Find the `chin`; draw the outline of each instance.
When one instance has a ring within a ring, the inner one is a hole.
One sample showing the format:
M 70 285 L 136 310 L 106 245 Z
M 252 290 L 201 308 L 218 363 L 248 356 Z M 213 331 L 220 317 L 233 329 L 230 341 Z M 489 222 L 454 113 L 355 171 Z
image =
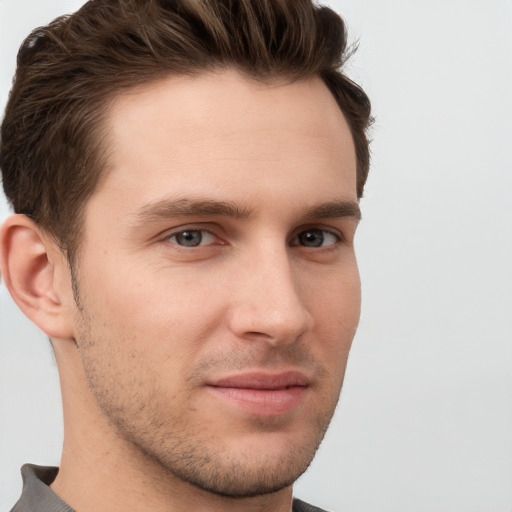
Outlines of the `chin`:
M 234 498 L 247 498 L 275 493 L 292 485 L 308 468 L 324 436 L 327 426 L 319 430 L 312 431 L 308 434 L 290 439 L 290 432 L 261 432 L 256 436 L 233 436 L 228 443 L 196 438 L 195 443 L 189 438 L 180 442 L 175 438 L 168 449 L 152 450 L 143 450 L 172 478 L 176 478 L 204 491 L 220 496 Z
M 247 458 L 225 459 L 221 460 L 214 458 L 199 466 L 195 464 L 175 466 L 168 469 L 173 475 L 190 484 L 207 492 L 220 496 L 234 498 L 247 498 L 275 493 L 290 486 L 305 472 L 314 456 L 315 449 L 313 453 L 302 453 L 301 449 L 283 456 L 278 454 Z

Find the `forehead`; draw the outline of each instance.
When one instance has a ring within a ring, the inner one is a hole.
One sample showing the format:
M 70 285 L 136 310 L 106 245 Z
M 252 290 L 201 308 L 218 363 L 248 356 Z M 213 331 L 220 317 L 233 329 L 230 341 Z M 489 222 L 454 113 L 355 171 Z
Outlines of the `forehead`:
M 335 186 L 345 196 L 356 197 L 356 164 L 354 148 L 349 128 L 335 100 L 323 82 L 318 78 L 292 83 L 263 84 L 245 78 L 235 72 L 221 72 L 192 77 L 171 77 L 133 89 L 115 99 L 111 104 L 107 118 L 108 170 L 101 188 L 126 194 L 139 203 L 148 202 L 164 193 L 178 194 L 192 190 L 208 197 L 233 193 L 256 194 L 259 187 L 267 185 L 275 192 L 284 187 L 308 187 L 313 191 L 322 182 L 327 188 Z
M 309 128 L 316 133 L 339 131 L 343 116 L 334 98 L 320 78 L 314 77 L 304 80 L 289 82 L 277 79 L 268 83 L 259 82 L 245 77 L 235 71 L 227 70 L 222 72 L 206 73 L 195 76 L 177 75 L 132 88 L 125 93 L 117 96 L 111 105 L 109 126 L 117 130 L 122 124 L 126 128 L 126 121 L 143 118 L 164 121 L 171 128 L 197 128 L 203 125 L 207 130 L 216 125 L 220 127 L 243 127 L 243 126 L 272 128 L 288 123 L 290 119 L 306 121 Z M 166 116 L 172 110 L 173 114 L 172 119 Z

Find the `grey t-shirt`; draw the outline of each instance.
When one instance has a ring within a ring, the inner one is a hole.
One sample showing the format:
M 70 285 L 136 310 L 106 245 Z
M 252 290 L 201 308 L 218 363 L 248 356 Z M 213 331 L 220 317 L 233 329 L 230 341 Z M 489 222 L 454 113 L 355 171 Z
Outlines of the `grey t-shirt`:
M 20 498 L 11 511 L 12 512 L 76 512 L 55 494 L 49 486 L 54 480 L 58 472 L 58 468 L 54 467 L 48 467 L 26 464 L 21 469 L 23 480 L 23 490 Z M 327 512 L 323 510 L 296 499 L 293 500 L 293 512 Z

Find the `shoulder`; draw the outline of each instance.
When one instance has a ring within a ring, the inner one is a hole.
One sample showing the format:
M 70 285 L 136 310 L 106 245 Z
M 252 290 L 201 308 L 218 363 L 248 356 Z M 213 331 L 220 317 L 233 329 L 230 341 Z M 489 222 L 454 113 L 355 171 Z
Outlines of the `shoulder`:
M 293 505 L 292 512 L 328 512 L 324 510 L 314 506 L 295 498 L 293 501 Z

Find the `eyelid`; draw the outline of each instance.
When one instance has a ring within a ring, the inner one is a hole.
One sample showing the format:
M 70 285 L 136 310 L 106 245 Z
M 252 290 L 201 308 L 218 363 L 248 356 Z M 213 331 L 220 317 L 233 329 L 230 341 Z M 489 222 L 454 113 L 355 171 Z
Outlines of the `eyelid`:
M 192 230 L 188 229 L 190 230 L 186 230 L 172 234 L 168 237 L 168 241 L 174 244 L 188 249 L 202 247 L 206 246 L 213 245 L 215 241 L 215 236 L 205 230 Z M 197 245 L 188 245 L 178 242 L 178 236 L 185 233 L 200 233 L 201 237 Z
M 291 237 L 291 243 L 302 233 L 309 230 L 319 230 L 323 232 L 327 233 L 333 236 L 337 239 L 337 243 L 326 247 L 330 247 L 346 241 L 346 238 L 341 230 L 333 227 L 334 226 L 327 226 L 320 224 L 310 224 L 301 226 L 294 231 Z M 315 249 L 321 249 L 325 247 L 320 247 Z M 292 244 L 293 245 L 299 245 L 297 244 Z
M 216 245 L 226 245 L 225 236 L 219 235 L 220 228 L 217 226 L 211 227 L 211 223 L 193 223 L 178 226 L 164 231 L 155 238 L 163 242 L 168 242 L 178 247 L 186 249 L 191 249 Z M 328 225 L 311 223 L 300 226 L 293 231 L 288 243 L 293 246 L 297 246 L 296 240 L 298 236 L 305 231 L 312 230 L 319 230 L 333 236 L 337 239 L 337 243 L 327 246 L 317 248 L 320 249 L 337 245 L 346 241 L 346 237 L 341 229 Z M 170 238 L 186 231 L 199 231 L 207 233 L 217 240 L 212 243 L 204 244 L 194 247 L 186 247 L 173 242 L 169 242 Z
M 225 243 L 224 239 L 215 231 L 219 231 L 207 227 L 203 224 L 192 224 L 188 225 L 182 225 L 175 228 L 169 229 L 165 231 L 160 235 L 158 237 L 161 241 L 170 243 L 175 246 L 185 249 L 196 249 L 202 247 L 207 247 L 213 245 L 224 245 Z M 215 239 L 214 242 L 191 247 L 183 246 L 174 242 L 170 242 L 170 239 L 182 233 L 188 231 L 195 231 L 199 232 L 206 233 Z

